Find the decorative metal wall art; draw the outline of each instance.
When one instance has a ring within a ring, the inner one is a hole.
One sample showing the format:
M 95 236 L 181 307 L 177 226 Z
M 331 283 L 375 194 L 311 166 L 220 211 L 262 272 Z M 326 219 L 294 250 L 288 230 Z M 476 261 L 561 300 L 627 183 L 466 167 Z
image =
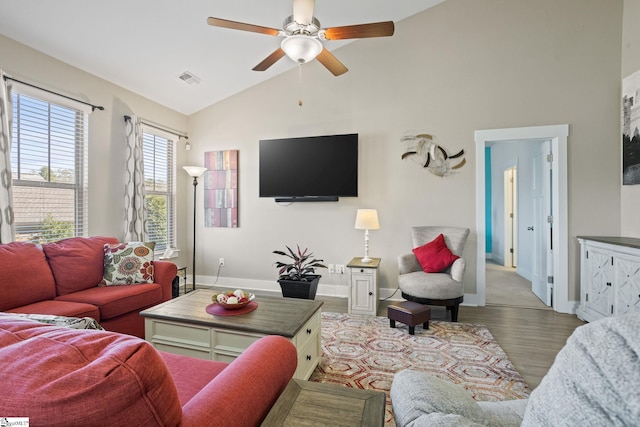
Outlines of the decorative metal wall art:
M 463 149 L 451 156 L 446 149 L 436 142 L 433 135 L 424 133 L 422 134 L 406 134 L 400 139 L 405 145 L 405 151 L 402 155 L 401 159 L 411 159 L 433 174 L 441 177 L 449 175 L 455 170 L 461 168 L 466 162 Z

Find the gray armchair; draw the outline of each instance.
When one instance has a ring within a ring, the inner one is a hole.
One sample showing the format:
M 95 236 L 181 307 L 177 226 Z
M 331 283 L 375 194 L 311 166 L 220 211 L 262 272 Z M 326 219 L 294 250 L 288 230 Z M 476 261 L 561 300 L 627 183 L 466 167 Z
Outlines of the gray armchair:
M 464 258 L 458 258 L 450 267 L 439 273 L 425 273 L 412 251 L 398 257 L 399 285 L 403 299 L 427 305 L 446 306 L 451 313 L 451 321 L 457 322 L 459 304 L 463 302 L 464 291 L 462 283 L 466 265 Z M 414 249 L 435 239 L 439 234 L 443 234 L 447 246 L 452 253 L 461 257 L 469 232 L 468 228 L 437 226 L 420 226 L 411 228 L 411 235 Z

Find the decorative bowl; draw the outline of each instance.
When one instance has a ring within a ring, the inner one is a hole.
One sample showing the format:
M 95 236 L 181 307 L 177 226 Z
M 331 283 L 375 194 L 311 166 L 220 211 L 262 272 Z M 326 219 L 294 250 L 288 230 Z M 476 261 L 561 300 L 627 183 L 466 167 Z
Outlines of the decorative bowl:
M 234 291 L 230 291 L 219 294 L 215 294 L 212 298 L 213 302 L 219 305 L 227 310 L 236 310 L 246 306 L 256 298 L 254 294 L 238 290 Z M 226 300 L 232 298 L 232 297 L 239 301 L 235 302 L 227 303 Z M 241 292 L 242 297 L 240 298 L 236 297 L 237 292 Z

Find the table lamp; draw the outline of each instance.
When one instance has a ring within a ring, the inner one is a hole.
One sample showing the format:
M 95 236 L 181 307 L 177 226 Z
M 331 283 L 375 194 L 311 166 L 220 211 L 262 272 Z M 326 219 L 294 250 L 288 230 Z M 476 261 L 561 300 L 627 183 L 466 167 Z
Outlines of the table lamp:
M 368 256 L 369 242 L 369 230 L 379 229 L 380 227 L 377 213 L 377 209 L 358 209 L 357 212 L 355 224 L 355 229 L 365 229 L 365 254 L 360 262 L 367 263 L 371 262 L 371 258 Z

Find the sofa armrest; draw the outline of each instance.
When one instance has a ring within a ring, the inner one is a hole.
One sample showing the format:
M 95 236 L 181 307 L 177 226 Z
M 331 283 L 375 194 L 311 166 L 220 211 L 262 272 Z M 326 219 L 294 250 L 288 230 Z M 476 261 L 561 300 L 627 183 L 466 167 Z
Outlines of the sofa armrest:
M 462 258 L 458 258 L 453 263 L 450 268 L 450 272 L 452 279 L 458 282 L 462 282 L 464 276 L 466 265 L 466 261 Z
M 167 261 L 153 261 L 154 269 L 154 281 L 162 287 L 162 301 L 169 301 L 172 297 L 172 283 L 177 274 L 177 266 L 173 262 Z
M 416 256 L 412 253 L 407 253 L 399 255 L 397 259 L 398 263 L 398 269 L 400 275 L 418 271 L 422 271 L 422 268 L 417 260 Z
M 489 418 L 466 390 L 460 385 L 443 380 L 424 372 L 409 370 L 403 370 L 395 374 L 391 385 L 390 392 L 395 422 L 398 427 L 419 427 L 432 426 L 436 427 L 451 426 L 477 427 L 494 425 Z
M 284 337 L 272 335 L 264 337 L 255 342 L 183 406 L 183 415 L 181 427 L 216 425 L 258 426 L 262 422 L 294 374 L 297 366 L 297 352 L 295 346 Z

